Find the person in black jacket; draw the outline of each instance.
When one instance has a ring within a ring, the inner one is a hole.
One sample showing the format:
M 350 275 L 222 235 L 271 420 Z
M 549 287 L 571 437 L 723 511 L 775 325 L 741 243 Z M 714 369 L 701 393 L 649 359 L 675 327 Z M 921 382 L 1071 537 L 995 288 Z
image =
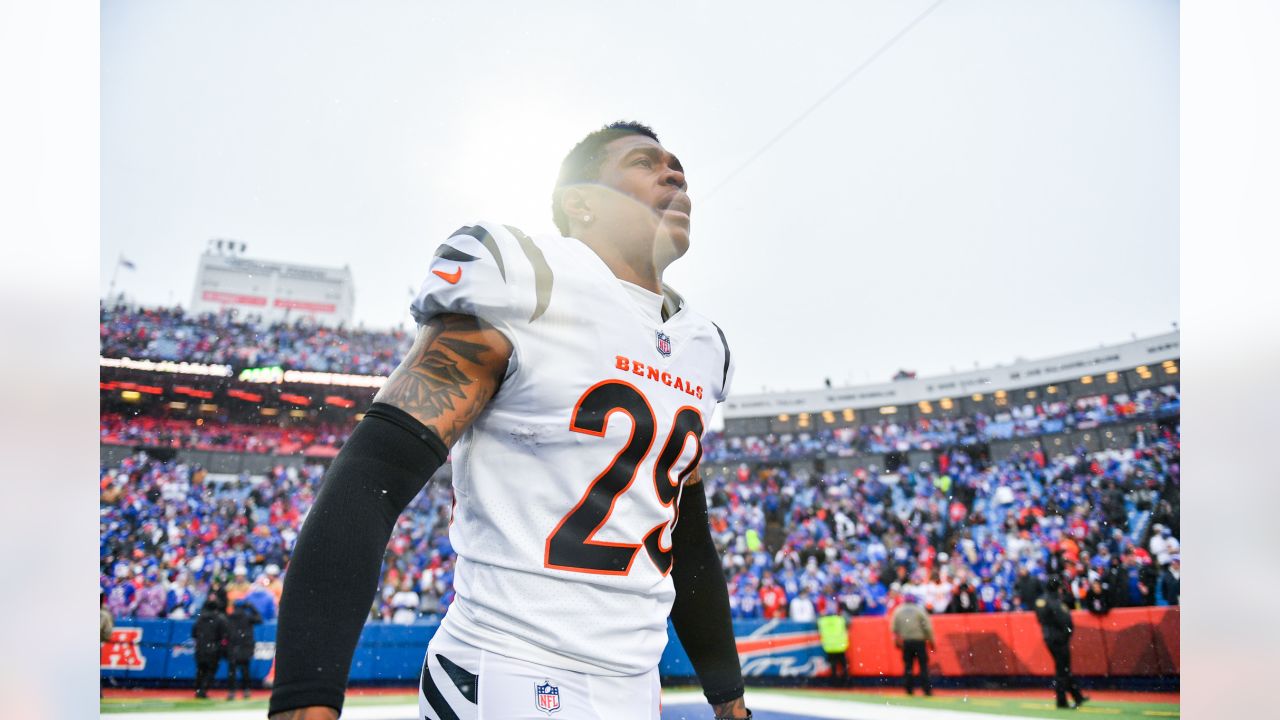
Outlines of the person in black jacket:
M 976 592 L 967 578 L 954 588 L 952 596 L 946 610 L 947 613 L 973 613 L 978 611 L 978 598 Z
M 1104 585 L 1107 589 L 1109 607 L 1113 608 L 1129 606 L 1128 579 L 1128 574 L 1119 555 L 1112 555 L 1111 564 L 1104 577 Z
M 250 696 L 250 683 L 249 666 L 254 654 L 255 644 L 254 627 L 262 622 L 261 616 L 258 610 L 246 600 L 240 600 L 234 605 L 235 612 L 227 617 L 228 631 L 227 655 L 228 661 L 228 701 L 234 699 L 238 672 L 243 697 L 247 700 Z
M 222 612 L 216 600 L 211 599 L 206 601 L 201 612 L 192 629 L 192 636 L 195 642 L 195 657 L 197 668 L 195 698 L 208 698 L 208 689 L 216 674 L 228 635 L 228 626 L 226 617 Z
M 1110 611 L 1110 595 L 1106 586 L 1100 579 L 1094 579 L 1091 582 L 1084 600 L 1084 608 L 1095 615 L 1104 615 Z
M 1057 708 L 1072 708 L 1077 707 L 1087 701 L 1071 672 L 1070 642 L 1074 629 L 1072 618 L 1063 600 L 1060 579 L 1056 576 L 1049 579 L 1043 596 L 1035 601 L 1035 611 L 1044 639 L 1055 665 L 1055 674 L 1053 685 L 1056 697 Z M 1070 692 L 1075 705 L 1068 705 L 1066 697 Z
M 1022 609 L 1032 611 L 1035 607 L 1035 603 L 1043 591 L 1043 587 L 1038 578 L 1031 574 L 1028 567 L 1024 565 L 1018 568 L 1017 575 L 1014 585 L 1014 590 Z

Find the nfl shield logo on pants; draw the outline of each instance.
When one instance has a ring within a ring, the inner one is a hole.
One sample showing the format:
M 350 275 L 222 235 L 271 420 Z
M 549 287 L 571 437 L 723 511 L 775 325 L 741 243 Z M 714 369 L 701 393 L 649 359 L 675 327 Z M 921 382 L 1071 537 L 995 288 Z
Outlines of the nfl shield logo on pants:
M 672 345 L 670 337 L 660 331 L 656 331 L 656 347 L 662 356 L 666 357 L 670 357 L 672 350 Z
M 560 696 L 558 687 L 550 684 L 549 681 L 544 681 L 544 683 L 536 686 L 535 696 L 538 709 L 549 714 L 559 710 L 560 708 Z

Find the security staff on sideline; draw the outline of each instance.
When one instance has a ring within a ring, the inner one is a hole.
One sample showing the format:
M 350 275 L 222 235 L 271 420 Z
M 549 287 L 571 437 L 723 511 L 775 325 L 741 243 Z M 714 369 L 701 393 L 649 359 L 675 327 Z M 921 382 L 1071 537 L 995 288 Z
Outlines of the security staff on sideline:
M 911 594 L 905 594 L 903 603 L 892 613 L 891 628 L 895 638 L 895 644 L 903 653 L 905 691 L 909 695 L 914 695 L 914 686 L 912 668 L 913 662 L 918 663 L 921 683 L 925 695 L 930 697 L 933 693 L 929 674 L 926 647 L 930 650 L 934 649 L 934 635 L 931 621 L 927 613 L 919 604 L 918 598 Z
M 847 623 L 841 611 L 837 607 L 835 611 L 824 615 L 817 620 L 817 624 L 822 648 L 831 666 L 830 685 L 837 687 L 842 687 L 848 685 L 849 673 L 849 668 L 846 654 L 849 646 L 849 639 Z
M 1052 576 L 1047 583 L 1045 592 L 1035 603 L 1035 611 L 1044 639 L 1055 665 L 1055 675 L 1053 683 L 1058 708 L 1075 708 L 1087 701 L 1071 672 L 1070 643 L 1074 628 L 1070 613 L 1063 601 L 1061 579 L 1057 576 Z M 1069 692 L 1075 703 L 1069 705 L 1066 698 Z
M 228 636 L 228 622 L 216 599 L 211 597 L 205 601 L 202 611 L 193 626 L 194 652 L 197 668 L 195 697 L 201 699 L 208 698 L 208 690 L 216 675 L 221 660 L 225 653 Z

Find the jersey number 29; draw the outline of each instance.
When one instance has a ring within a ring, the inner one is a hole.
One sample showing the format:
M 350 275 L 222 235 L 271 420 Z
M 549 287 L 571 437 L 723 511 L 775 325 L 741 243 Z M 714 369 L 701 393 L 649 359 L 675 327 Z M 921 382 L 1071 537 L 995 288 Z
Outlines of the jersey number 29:
M 618 380 L 607 380 L 590 387 L 577 402 L 572 418 L 570 430 L 604 438 L 609 417 L 613 412 L 623 412 L 631 418 L 631 434 L 623 448 L 589 486 L 580 500 L 561 520 L 546 540 L 545 565 L 550 568 L 600 574 L 627 575 L 641 545 L 593 540 L 594 535 L 604 526 L 618 499 L 632 484 L 639 467 L 654 445 L 656 422 L 654 412 L 644 394 L 628 383 Z M 661 534 L 668 525 L 674 528 L 678 513 L 677 502 L 682 482 L 696 467 L 701 457 L 700 439 L 704 426 L 701 414 L 695 407 L 683 406 L 675 414 L 671 430 L 663 444 L 654 467 L 653 487 L 660 503 L 672 511 L 671 519 L 655 526 L 643 537 L 643 546 L 656 567 L 665 575 L 672 568 L 671 548 L 662 548 Z M 689 436 L 693 436 L 695 452 L 690 462 L 671 478 Z

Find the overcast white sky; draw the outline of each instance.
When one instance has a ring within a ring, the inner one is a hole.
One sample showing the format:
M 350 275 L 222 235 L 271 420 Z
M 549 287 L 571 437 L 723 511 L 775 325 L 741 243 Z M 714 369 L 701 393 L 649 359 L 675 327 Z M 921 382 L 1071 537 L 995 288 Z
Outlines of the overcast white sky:
M 1087 348 L 1168 330 L 1178 315 L 1178 4 L 1167 0 L 948 0 L 739 173 L 733 172 L 936 0 L 810 3 L 228 2 L 110 0 L 102 4 L 101 286 L 104 293 L 120 253 L 138 266 L 120 273 L 117 289 L 150 304 L 189 303 L 198 256 L 212 236 L 243 240 L 251 257 L 353 267 L 357 320 L 372 328 L 408 324 L 408 289 L 419 285 L 433 249 L 456 227 L 484 218 L 550 233 L 549 192 L 562 156 L 587 131 L 618 118 L 649 122 L 686 167 L 694 204 L 692 249 L 665 278 L 725 330 L 738 361 L 737 393 L 880 381 L 902 367 L 928 375 Z

